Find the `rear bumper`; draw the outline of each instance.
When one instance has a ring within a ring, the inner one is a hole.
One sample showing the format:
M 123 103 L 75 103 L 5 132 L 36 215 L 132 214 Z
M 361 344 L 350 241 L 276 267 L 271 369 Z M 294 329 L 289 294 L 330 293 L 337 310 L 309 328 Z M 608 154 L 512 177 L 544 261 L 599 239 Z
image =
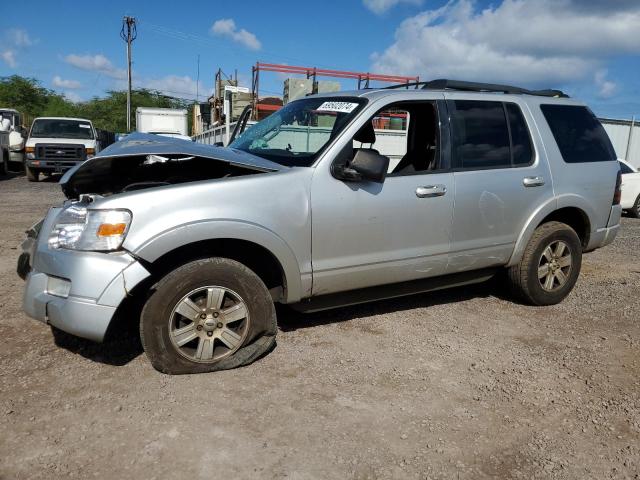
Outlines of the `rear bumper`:
M 591 251 L 604 246 L 608 245 L 613 242 L 620 229 L 620 220 L 622 212 L 622 207 L 619 205 L 612 205 L 607 227 L 598 229 L 594 232 L 591 232 L 590 241 L 585 251 Z

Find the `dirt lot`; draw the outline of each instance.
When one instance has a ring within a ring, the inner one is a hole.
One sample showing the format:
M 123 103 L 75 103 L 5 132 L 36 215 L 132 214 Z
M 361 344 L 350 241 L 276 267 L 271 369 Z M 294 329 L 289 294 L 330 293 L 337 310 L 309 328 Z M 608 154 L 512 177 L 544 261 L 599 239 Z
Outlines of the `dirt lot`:
M 22 282 L 14 272 L 23 231 L 63 197 L 55 183 L 28 184 L 22 176 L 0 180 L 0 440 L 0 479 L 77 478 L 177 478 L 406 479 L 555 478 L 570 479 L 640 478 L 640 221 L 624 218 L 622 231 L 613 245 L 586 256 L 577 289 L 560 306 L 536 308 L 514 304 L 492 283 L 305 316 L 281 309 L 278 346 L 269 356 L 246 368 L 218 373 L 172 377 L 156 373 L 147 362 L 136 339 L 100 345 L 62 335 L 54 339 L 50 328 L 26 317 L 21 310 Z

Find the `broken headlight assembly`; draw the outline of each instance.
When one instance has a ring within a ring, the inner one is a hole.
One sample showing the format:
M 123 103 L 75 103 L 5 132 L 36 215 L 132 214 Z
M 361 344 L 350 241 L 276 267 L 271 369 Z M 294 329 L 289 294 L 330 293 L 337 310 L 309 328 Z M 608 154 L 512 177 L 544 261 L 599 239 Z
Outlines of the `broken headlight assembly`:
M 94 251 L 114 251 L 120 248 L 128 231 L 132 216 L 128 210 L 112 209 L 92 210 L 80 205 L 71 205 L 63 210 L 58 216 L 50 233 L 48 241 L 49 248 L 56 249 L 64 248 L 73 250 Z

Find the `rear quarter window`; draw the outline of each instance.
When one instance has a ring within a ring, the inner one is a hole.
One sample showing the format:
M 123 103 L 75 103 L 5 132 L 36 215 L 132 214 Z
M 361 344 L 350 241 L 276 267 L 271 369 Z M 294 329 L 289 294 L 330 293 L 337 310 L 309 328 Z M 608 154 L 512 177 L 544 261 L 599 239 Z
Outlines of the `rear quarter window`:
M 581 106 L 561 105 L 541 105 L 541 109 L 548 123 L 565 163 L 579 163 L 609 161 L 616 160 L 616 155 L 607 133 L 601 124 L 589 109 Z

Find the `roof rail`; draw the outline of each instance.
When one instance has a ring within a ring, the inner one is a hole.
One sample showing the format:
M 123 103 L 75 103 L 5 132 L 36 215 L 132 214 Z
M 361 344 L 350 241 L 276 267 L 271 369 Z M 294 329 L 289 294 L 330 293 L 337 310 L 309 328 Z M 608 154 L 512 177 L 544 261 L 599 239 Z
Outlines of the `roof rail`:
M 401 84 L 385 87 L 388 89 L 407 88 L 412 87 L 433 90 L 453 90 L 475 92 L 490 92 L 510 94 L 521 94 L 550 97 L 568 98 L 568 95 L 560 90 L 551 89 L 539 90 L 530 90 L 519 87 L 504 85 L 472 82 L 444 79 L 431 80 L 433 81 Z

